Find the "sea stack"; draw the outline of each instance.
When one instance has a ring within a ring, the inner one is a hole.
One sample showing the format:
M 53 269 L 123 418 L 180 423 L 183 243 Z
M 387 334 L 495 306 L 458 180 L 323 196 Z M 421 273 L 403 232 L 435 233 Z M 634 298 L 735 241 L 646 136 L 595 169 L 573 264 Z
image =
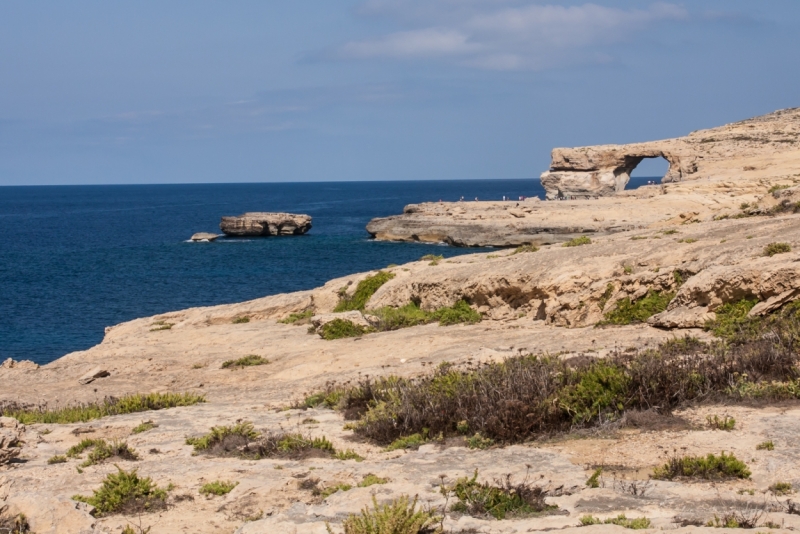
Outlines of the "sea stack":
M 311 216 L 303 214 L 260 212 L 250 212 L 237 216 L 221 217 L 220 229 L 227 235 L 232 236 L 279 236 L 302 235 L 309 231 L 313 225 Z

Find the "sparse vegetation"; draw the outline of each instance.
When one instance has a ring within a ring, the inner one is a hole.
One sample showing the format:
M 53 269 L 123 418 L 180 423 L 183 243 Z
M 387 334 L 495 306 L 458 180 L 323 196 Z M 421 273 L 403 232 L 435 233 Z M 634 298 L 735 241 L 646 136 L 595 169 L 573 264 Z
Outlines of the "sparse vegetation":
M 186 444 L 194 447 L 195 452 L 210 451 L 219 446 L 223 446 L 228 441 L 244 442 L 245 443 L 258 439 L 261 435 L 254 428 L 252 423 L 246 421 L 229 426 L 224 426 L 212 427 L 209 433 L 200 437 L 186 439 Z
M 592 243 L 591 239 L 587 236 L 583 236 L 574 238 L 562 244 L 563 247 L 573 247 L 585 245 L 588 245 Z
M 467 444 L 468 448 L 473 449 L 481 449 L 479 450 L 487 449 L 493 445 L 495 441 L 490 438 L 483 437 L 480 433 L 476 433 L 467 439 Z
M 386 447 L 386 451 L 391 451 L 401 449 L 418 449 L 419 447 L 427 442 L 427 437 L 428 432 L 424 431 L 423 433 L 417 433 L 398 438 L 392 442 Z
M 787 189 L 791 187 L 791 185 L 787 185 L 778 184 L 771 186 L 768 190 L 769 193 L 774 193 L 781 190 Z
M 148 420 L 149 421 L 144 421 L 132 429 L 132 434 L 136 434 L 145 432 L 157 427 L 159 426 L 152 421 Z
M 683 238 L 685 239 L 680 239 L 676 242 L 681 243 L 685 243 L 689 244 L 697 242 L 698 240 L 694 238 Z
M 331 442 L 324 437 L 311 438 L 298 433 L 272 433 L 263 435 L 255 430 L 252 423 L 246 421 L 229 426 L 212 427 L 210 432 L 203 436 L 186 438 L 186 444 L 194 446 L 195 453 L 207 454 L 213 456 L 230 456 L 256 460 L 271 457 L 296 458 L 303 458 L 317 453 L 332 457 L 336 452 Z
M 791 252 L 791 245 L 787 243 L 779 242 L 768 243 L 764 249 L 763 254 L 765 256 L 771 257 L 778 254 L 786 253 Z
M 740 333 L 742 329 L 753 323 L 748 317 L 750 310 L 756 305 L 758 301 L 753 299 L 743 299 L 739 301 L 726 303 L 715 310 L 716 319 L 706 323 L 705 328 L 713 332 L 716 336 L 724 339 L 731 340 Z
M 233 324 L 242 324 L 249 323 L 250 321 L 250 317 L 248 316 L 237 316 L 239 317 L 235 317 L 232 321 Z
M 53 464 L 66 463 L 68 460 L 66 456 L 62 455 L 56 455 L 48 459 L 48 464 Z
M 349 297 L 344 294 L 333 312 L 342 312 L 356 310 L 363 311 L 368 301 L 381 286 L 395 277 L 395 273 L 380 271 L 374 275 L 370 276 L 359 282 L 353 295 Z
M 428 261 L 430 266 L 434 266 L 438 265 L 441 260 L 445 259 L 443 255 L 428 254 L 421 257 L 419 261 Z
M 758 444 L 756 447 L 757 450 L 767 450 L 771 451 L 774 450 L 774 443 L 772 440 L 768 440 Z
M 600 482 L 599 478 L 603 471 L 603 467 L 598 467 L 593 473 L 586 481 L 586 486 L 590 488 L 595 489 L 600 487 Z
M 732 454 L 727 454 L 723 452 L 718 456 L 711 453 L 705 456 L 686 456 L 680 457 L 676 455 L 670 458 L 666 464 L 655 469 L 652 476 L 654 479 L 669 480 L 677 478 L 699 478 L 712 480 L 717 479 L 735 478 L 746 479 L 750 477 L 751 473 L 744 462 L 740 461 Z
M 663 231 L 663 234 L 666 235 L 673 235 L 679 233 L 678 231 L 674 229 L 670 229 L 670 230 Z
M 233 368 L 241 368 L 251 366 L 256 366 L 270 364 L 269 360 L 259 355 L 251 354 L 235 360 L 226 360 L 220 367 L 224 369 Z
M 604 292 L 598 300 L 598 305 L 601 311 L 605 308 L 605 306 L 610 298 L 612 297 L 615 290 L 615 286 L 611 283 L 608 283 Z
M 775 495 L 781 496 L 788 495 L 793 493 L 793 487 L 791 483 L 785 482 L 777 482 L 769 486 L 769 491 Z
M 712 416 L 708 415 L 707 418 L 707 424 L 709 428 L 717 430 L 730 431 L 734 429 L 736 422 L 734 418 L 727 415 L 721 418 L 717 415 Z
M 669 292 L 655 291 L 651 290 L 642 298 L 634 302 L 627 297 L 617 302 L 616 307 L 604 315 L 605 319 L 597 324 L 602 325 L 623 325 L 644 322 L 650 317 L 664 311 L 674 297 L 676 293 Z
M 633 267 L 629 265 L 625 265 L 624 264 L 623 269 L 624 274 L 631 274 L 633 271 Z
M 380 485 L 385 484 L 389 482 L 389 478 L 382 478 L 370 473 L 363 477 L 362 481 L 357 484 L 358 487 L 368 487 L 374 485 Z
M 110 459 L 116 459 L 130 461 L 135 461 L 140 458 L 134 449 L 128 446 L 126 442 L 116 441 L 109 443 L 104 440 L 95 440 L 95 444 L 89 454 L 86 460 L 81 465 L 81 467 L 87 467 L 93 465 L 98 464 Z
M 360 462 L 364 460 L 364 457 L 361 456 L 352 449 L 348 449 L 344 451 L 339 451 L 335 453 L 334 457 L 339 460 L 345 461 L 348 460 L 355 460 L 356 462 Z
M 314 314 L 313 310 L 309 309 L 302 312 L 289 314 L 289 316 L 277 322 L 284 324 L 294 324 L 311 318 Z
M 436 526 L 440 519 L 431 511 L 417 510 L 417 496 L 411 502 L 407 496 L 402 496 L 389 504 L 379 505 L 373 495 L 372 499 L 373 509 L 365 508 L 358 514 L 352 514 L 343 521 L 344 534 L 442 534 L 442 529 Z M 328 525 L 327 530 L 332 534 L 332 531 Z
M 351 321 L 339 318 L 326 323 L 321 327 L 319 332 L 321 337 L 326 340 L 332 340 L 353 337 L 359 337 L 367 333 L 374 331 L 374 329 L 356 324 Z
M 157 511 L 166 508 L 166 497 L 168 489 L 162 489 L 155 485 L 150 477 L 143 478 L 139 477 L 136 470 L 128 472 L 118 468 L 118 472 L 107 475 L 100 489 L 94 491 L 92 496 L 75 495 L 71 499 L 87 503 L 95 507 L 98 515 L 105 515 L 115 513 L 120 513 L 128 515 L 145 512 Z
M 529 245 L 524 245 L 517 247 L 511 255 L 513 255 L 523 253 L 531 253 L 539 251 L 539 247 L 536 246 L 531 244 L 527 244 Z
M 581 526 L 587 526 L 603 524 L 611 524 L 630 529 L 646 529 L 650 527 L 651 523 L 650 519 L 645 517 L 628 519 L 623 513 L 615 517 L 602 520 L 590 515 L 585 515 L 580 518 Z
M 210 482 L 201 486 L 199 493 L 208 496 L 212 495 L 217 496 L 225 495 L 229 493 L 239 484 L 238 482 L 222 481 L 216 481 Z
M 544 501 L 548 492 L 541 487 L 529 483 L 526 476 L 525 480 L 516 484 L 512 482 L 510 474 L 502 479 L 495 480 L 494 484 L 477 482 L 477 469 L 472 477 L 459 478 L 452 487 L 447 489 L 459 500 L 451 507 L 453 511 L 460 512 L 477 517 L 493 517 L 500 520 L 510 517 L 521 517 L 537 515 L 559 509 L 556 505 L 549 505 Z
M 171 408 L 181 406 L 188 406 L 205 402 L 205 396 L 192 393 L 152 393 L 127 395 L 119 398 L 109 397 L 98 403 L 90 403 L 52 409 L 42 406 L 34 409 L 9 407 L 2 409 L 2 415 L 15 418 L 23 424 L 34 424 L 38 423 L 53 424 L 68 424 L 87 421 L 108 416 Z
M 163 321 L 157 321 L 151 324 L 150 332 L 154 332 L 157 331 L 170 330 L 174 324 Z

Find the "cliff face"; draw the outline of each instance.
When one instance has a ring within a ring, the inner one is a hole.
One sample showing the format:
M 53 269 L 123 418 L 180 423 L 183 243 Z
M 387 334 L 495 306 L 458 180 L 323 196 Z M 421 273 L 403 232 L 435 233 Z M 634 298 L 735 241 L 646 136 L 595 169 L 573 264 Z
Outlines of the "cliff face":
M 794 108 L 775 112 L 767 115 L 711 129 L 694 132 L 684 137 L 659 141 L 622 145 L 607 145 L 572 148 L 556 148 L 552 152 L 550 169 L 541 175 L 542 186 L 546 189 L 548 200 L 564 197 L 604 196 L 613 195 L 624 190 L 633 170 L 646 158 L 665 158 L 669 163 L 669 168 L 661 183 L 676 182 L 710 176 L 707 171 L 708 163 L 729 161 L 760 155 L 768 155 L 797 150 L 800 146 L 800 109 Z
M 312 218 L 308 215 L 300 214 L 257 212 L 250 212 L 234 217 L 221 217 L 220 229 L 227 235 L 234 236 L 259 236 L 300 235 L 304 234 L 310 230 Z

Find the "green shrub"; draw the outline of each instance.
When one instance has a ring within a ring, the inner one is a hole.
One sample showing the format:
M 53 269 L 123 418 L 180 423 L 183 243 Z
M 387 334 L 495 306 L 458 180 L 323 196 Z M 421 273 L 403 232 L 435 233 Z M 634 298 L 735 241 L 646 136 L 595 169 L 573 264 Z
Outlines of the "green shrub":
M 440 518 L 436 517 L 432 511 L 417 510 L 417 496 L 410 502 L 408 496 L 403 496 L 387 504 L 379 505 L 373 494 L 372 500 L 374 509 L 364 508 L 359 515 L 351 514 L 344 520 L 343 525 L 345 534 L 442 534 L 442 529 L 436 525 Z M 328 532 L 333 533 L 328 525 Z
M 115 513 L 120 513 L 128 515 L 144 512 L 157 511 L 165 508 L 167 490 L 159 488 L 153 483 L 151 478 L 140 478 L 135 470 L 128 473 L 117 467 L 118 472 L 107 475 L 100 489 L 94 491 L 91 497 L 78 495 L 72 496 L 73 500 L 87 503 L 95 507 L 99 516 Z
M 590 488 L 595 489 L 600 487 L 600 483 L 599 478 L 603 471 L 603 467 L 598 467 L 593 473 L 586 482 L 586 486 Z
M 710 330 L 716 336 L 728 340 L 732 340 L 745 328 L 754 324 L 748 317 L 749 311 L 759 302 L 754 299 L 743 299 L 739 301 L 726 303 L 715 310 L 715 319 L 708 321 L 705 326 L 705 330 Z
M 292 324 L 309 319 L 314 315 L 314 310 L 307 310 L 305 311 L 291 314 L 287 317 L 277 322 L 285 324 Z
M 382 478 L 370 473 L 363 477 L 362 481 L 357 484 L 358 487 L 368 487 L 374 485 L 380 485 L 385 484 L 389 482 L 389 478 Z
M 605 306 L 610 298 L 612 297 L 615 290 L 615 285 L 608 283 L 604 292 L 598 300 L 598 305 L 601 311 L 605 308 Z
M 95 444 L 89 454 L 86 460 L 80 466 L 85 467 L 98 464 L 112 458 L 130 461 L 135 461 L 140 458 L 134 449 L 128 446 L 126 442 L 122 442 L 116 441 L 109 443 L 104 440 L 95 440 Z
M 698 240 L 694 238 L 686 238 L 684 239 L 680 239 L 676 242 L 681 243 L 685 243 L 689 244 L 697 242 Z
M 252 423 L 242 422 L 232 426 L 213 427 L 209 434 L 199 437 L 186 439 L 186 443 L 193 446 L 196 453 L 202 453 L 214 456 L 230 456 L 255 460 L 271 457 L 279 457 L 300 459 L 316 451 L 330 457 L 336 452 L 331 442 L 324 437 L 311 438 L 298 433 L 272 433 L 263 435 L 254 430 Z
M 483 437 L 480 433 L 475 433 L 475 435 L 467 439 L 467 444 L 468 448 L 473 449 L 487 449 L 493 445 L 495 441 L 490 438 Z
M 598 324 L 602 325 L 626 325 L 636 323 L 645 322 L 650 317 L 664 311 L 676 294 L 669 292 L 663 292 L 650 290 L 645 297 L 633 302 L 627 297 L 617 302 L 616 308 L 605 314 L 605 319 Z
M 445 326 L 457 324 L 473 324 L 481 321 L 481 315 L 476 311 L 472 309 L 466 301 L 460 300 L 452 306 L 440 308 L 433 313 L 434 320 L 438 321 L 441 326 Z
M 776 482 L 769 487 L 770 492 L 771 492 L 775 495 L 781 496 L 786 495 L 793 493 L 793 487 L 791 483 L 785 482 Z
M 68 460 L 66 456 L 62 455 L 55 455 L 49 459 L 47 463 L 49 464 L 53 464 L 66 463 Z
M 436 322 L 443 326 L 458 324 L 473 324 L 481 321 L 481 315 L 470 307 L 466 301 L 460 300 L 452 306 L 440 308 L 432 312 L 424 311 L 415 303 L 410 303 L 400 308 L 386 307 L 371 311 L 379 319 L 376 329 L 380 331 L 388 331 Z
M 136 434 L 145 432 L 157 427 L 159 426 L 152 421 L 144 421 L 132 429 L 132 434 Z
M 430 266 L 434 266 L 438 265 L 440 261 L 444 259 L 443 255 L 427 254 L 420 258 L 420 261 L 428 261 Z
M 396 439 L 386 447 L 386 451 L 391 451 L 401 449 L 418 449 L 419 447 L 427 442 L 427 431 L 424 434 L 418 433 Z
M 338 406 L 343 397 L 347 392 L 346 388 L 335 386 L 337 385 L 329 381 L 326 385 L 324 390 L 306 396 L 304 400 L 300 404 L 294 407 L 301 409 L 304 408 L 316 408 L 320 407 L 334 409 Z
M 270 364 L 269 360 L 259 355 L 251 354 L 235 360 L 227 360 L 222 364 L 221 368 L 225 369 L 230 368 L 240 368 L 250 366 L 256 366 Z
M 221 496 L 229 493 L 239 484 L 238 482 L 220 481 L 219 480 L 204 484 L 200 489 L 198 493 L 205 495 L 210 495 Z
M 586 236 L 583 236 L 574 238 L 562 244 L 563 247 L 573 247 L 591 244 L 592 242 L 590 238 Z
M 791 245 L 787 243 L 779 242 L 775 242 L 767 245 L 766 246 L 763 253 L 764 256 L 772 257 L 773 256 L 779 254 L 791 252 Z
M 524 245 L 517 247 L 511 255 L 513 255 L 523 253 L 531 253 L 539 251 L 539 247 L 536 246 L 531 244 L 527 244 L 529 245 Z
M 343 296 L 333 312 L 342 312 L 356 310 L 363 311 L 368 301 L 380 287 L 390 280 L 395 277 L 395 273 L 380 271 L 374 275 L 366 277 L 365 279 L 358 283 L 357 287 L 352 297 Z
M 663 231 L 663 234 L 666 235 L 673 235 L 679 233 L 678 231 L 674 229 L 670 229 L 670 230 Z
M 772 440 L 768 440 L 761 443 L 756 446 L 757 451 L 758 450 L 767 450 L 771 451 L 774 450 L 774 443 Z
M 260 434 L 255 430 L 251 422 L 246 421 L 230 426 L 224 426 L 212 427 L 209 433 L 203 436 L 193 438 L 191 437 L 186 439 L 186 445 L 193 445 L 195 452 L 207 451 L 217 445 L 221 444 L 227 439 L 231 437 L 237 437 L 245 441 L 251 441 L 259 438 Z
M 352 485 L 345 483 L 339 483 L 328 487 L 320 488 L 322 489 L 317 488 L 313 493 L 314 495 L 322 498 L 323 500 L 337 492 L 340 491 L 346 492 L 352 489 Z
M 656 468 L 652 476 L 655 479 L 669 480 L 682 477 L 686 478 L 719 479 L 733 478 L 748 479 L 751 474 L 745 463 L 739 460 L 732 454 L 727 454 L 723 452 L 718 456 L 710 453 L 706 456 L 694 456 L 672 457 L 664 466 Z
M 582 526 L 587 526 L 603 524 L 611 524 L 630 529 L 646 529 L 650 527 L 651 521 L 645 517 L 629 519 L 623 514 L 621 514 L 616 517 L 603 520 L 589 515 L 581 516 L 580 521 Z
M 348 460 L 355 460 L 356 462 L 360 462 L 364 460 L 364 457 L 361 456 L 352 449 L 348 449 L 344 451 L 339 451 L 335 453 L 334 457 L 339 460 L 345 461 Z
M 87 421 L 104 417 L 153 410 L 157 410 L 181 406 L 188 406 L 205 402 L 205 396 L 192 393 L 152 393 L 150 394 L 141 394 L 127 395 L 120 398 L 109 398 L 99 403 L 91 403 L 68 407 L 52 409 L 43 408 L 31 409 L 9 409 L 2 412 L 3 416 L 12 417 L 24 424 L 34 424 L 38 423 L 53 424 L 69 424 Z
M 452 510 L 478 517 L 492 516 L 496 519 L 501 520 L 507 517 L 521 517 L 537 515 L 559 509 L 557 506 L 549 505 L 545 502 L 547 491 L 540 487 L 529 484 L 526 480 L 519 484 L 512 484 L 510 474 L 501 480 L 496 480 L 494 485 L 487 483 L 477 483 L 477 469 L 471 478 L 466 477 L 458 479 L 454 485 L 449 489 L 458 500 L 452 507 Z
M 574 423 L 582 424 L 592 420 L 603 414 L 612 415 L 622 412 L 625 407 L 624 403 L 629 390 L 629 378 L 622 368 L 604 360 L 598 360 L 585 370 L 581 370 L 575 384 L 562 390 L 560 398 L 560 406 L 571 416 Z
M 242 324 L 249 323 L 250 321 L 250 317 L 248 316 L 238 316 L 240 317 L 235 317 L 232 321 L 233 324 Z
M 326 340 L 332 340 L 353 337 L 359 337 L 374 330 L 373 329 L 356 324 L 348 320 L 337 318 L 327 323 L 321 327 L 319 332 L 321 337 Z
M 768 190 L 769 193 L 773 193 L 780 190 L 787 189 L 791 187 L 791 185 L 783 185 L 778 184 L 771 186 Z
M 726 415 L 724 418 L 721 418 L 717 415 L 712 416 L 708 415 L 707 418 L 707 423 L 710 428 L 718 430 L 730 431 L 734 429 L 736 422 L 734 418 Z

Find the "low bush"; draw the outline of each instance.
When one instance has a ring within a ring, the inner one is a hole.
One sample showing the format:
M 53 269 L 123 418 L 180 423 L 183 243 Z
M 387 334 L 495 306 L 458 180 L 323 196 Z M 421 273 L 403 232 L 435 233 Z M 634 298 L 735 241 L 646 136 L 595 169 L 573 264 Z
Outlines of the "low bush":
M 315 488 L 316 491 L 311 492 L 316 496 L 321 497 L 323 500 L 337 492 L 340 491 L 346 492 L 352 489 L 352 485 L 345 483 L 339 483 L 331 486 L 327 486 L 322 488 Z
M 238 482 L 220 481 L 219 480 L 204 484 L 200 489 L 199 493 L 207 496 L 211 495 L 220 496 L 228 494 L 239 484 Z
M 786 495 L 793 493 L 793 487 L 791 483 L 785 482 L 777 482 L 769 486 L 769 491 L 775 495 L 781 496 Z
M 356 310 L 363 311 L 368 301 L 381 286 L 390 280 L 395 277 L 395 273 L 380 271 L 373 275 L 367 277 L 358 284 L 354 293 L 351 297 L 342 296 L 340 301 L 333 312 L 342 312 Z
M 109 443 L 103 440 L 97 440 L 99 441 L 91 450 L 87 458 L 81 465 L 81 467 L 86 467 L 104 462 L 110 459 L 133 461 L 139 460 L 139 456 L 134 449 L 128 446 L 126 442 L 122 442 L 116 441 Z
M 263 435 L 256 431 L 251 422 L 242 422 L 232 426 L 213 427 L 210 433 L 200 437 L 186 439 L 186 443 L 194 447 L 195 452 L 215 456 L 230 456 L 256 460 L 265 458 L 276 457 L 298 459 L 316 455 L 333 456 L 336 452 L 331 442 L 324 437 L 315 438 L 307 437 L 298 433 L 272 433 Z
M 586 482 L 586 486 L 593 489 L 596 489 L 600 487 L 600 482 L 599 478 L 603 471 L 603 467 L 598 467 L 593 473 Z
M 770 257 L 779 254 L 791 252 L 791 245 L 787 243 L 777 242 L 767 244 L 762 255 Z
M 628 519 L 623 513 L 615 517 L 602 520 L 590 515 L 581 516 L 580 521 L 582 526 L 587 526 L 603 524 L 611 524 L 630 529 L 646 529 L 650 527 L 651 523 L 650 519 L 645 517 Z
M 705 456 L 686 456 L 680 457 L 676 455 L 670 458 L 666 464 L 655 469 L 652 478 L 663 480 L 671 480 L 677 478 L 700 478 L 709 480 L 735 478 L 746 479 L 750 477 L 751 473 L 744 462 L 740 461 L 732 454 L 727 454 L 723 452 L 718 456 L 710 453 Z
M 220 367 L 224 369 L 231 368 L 239 368 L 251 366 L 256 366 L 270 364 L 269 360 L 259 355 L 251 354 L 235 360 L 226 360 Z
M 93 492 L 92 496 L 75 495 L 71 499 L 87 503 L 95 507 L 98 515 L 104 515 L 118 513 L 129 515 L 145 512 L 157 511 L 166 508 L 166 497 L 168 489 L 162 489 L 155 485 L 150 477 L 143 478 L 139 477 L 136 470 L 128 472 L 118 468 L 118 472 L 108 474 L 101 487 Z
M 348 449 L 344 451 L 339 451 L 335 453 L 334 457 L 339 460 L 345 461 L 348 460 L 355 460 L 356 462 L 360 462 L 364 460 L 364 457 L 361 456 L 352 449 Z
M 132 433 L 135 434 L 142 433 L 150 430 L 154 428 L 158 427 L 158 425 L 152 421 L 144 421 L 132 429 Z
M 547 491 L 540 487 L 530 484 L 526 479 L 516 484 L 512 482 L 510 473 L 503 479 L 494 480 L 494 484 L 477 482 L 477 469 L 473 476 L 458 479 L 454 485 L 447 489 L 459 500 L 452 506 L 451 511 L 461 512 L 476 517 L 493 517 L 500 520 L 510 517 L 523 517 L 536 515 L 557 510 L 558 506 L 548 505 L 545 501 Z
M 627 297 L 619 301 L 614 309 L 605 314 L 605 319 L 597 324 L 602 325 L 625 325 L 646 322 L 648 318 L 665 310 L 675 295 L 675 293 L 650 290 L 644 297 L 633 302 Z
M 757 451 L 758 450 L 768 450 L 770 451 L 774 450 L 774 444 L 772 440 L 768 440 L 761 443 L 756 446 Z
M 709 428 L 717 430 L 730 431 L 734 429 L 736 422 L 734 418 L 729 416 L 725 416 L 721 418 L 717 415 L 712 416 L 707 416 L 707 424 Z
M 205 396 L 192 393 L 152 393 L 127 395 L 119 398 L 109 397 L 99 403 L 90 403 L 60 408 L 49 409 L 45 406 L 33 409 L 12 408 L 2 409 L 2 415 L 15 418 L 23 424 L 34 424 L 38 423 L 53 424 L 68 424 L 87 421 L 108 416 L 193 405 L 199 403 L 205 402 Z
M 249 323 L 250 321 L 250 317 L 248 316 L 238 316 L 240 317 L 235 317 L 232 321 L 233 324 L 242 324 Z
M 62 455 L 56 455 L 48 459 L 48 464 L 53 464 L 66 463 L 68 460 L 66 456 Z
M 415 450 L 427 442 L 427 430 L 422 433 L 417 433 L 396 439 L 386 447 L 386 451 L 390 451 L 404 449 L 410 449 Z
M 368 487 L 374 485 L 381 485 L 385 484 L 389 482 L 389 478 L 382 478 L 370 473 L 365 475 L 361 481 L 356 485 L 359 487 Z
M 239 446 L 244 445 L 259 438 L 260 434 L 256 431 L 251 423 L 245 421 L 235 425 L 212 427 L 209 433 L 203 436 L 186 438 L 186 444 L 194 446 L 195 452 L 207 452 L 211 453 L 224 451 L 226 452 Z
M 332 340 L 353 337 L 359 337 L 374 330 L 371 328 L 358 325 L 348 320 L 337 318 L 327 323 L 320 328 L 319 333 L 322 338 L 326 340 Z
M 314 310 L 307 310 L 305 311 L 291 314 L 287 317 L 277 322 L 285 324 L 293 324 L 304 321 L 311 318 L 314 314 Z
M 512 254 L 513 255 L 523 253 L 531 253 L 539 251 L 539 247 L 538 247 L 534 245 L 530 244 L 528 245 L 523 245 L 516 248 Z
M 494 444 L 494 440 L 490 438 L 483 437 L 480 433 L 474 433 L 476 434 L 466 439 L 468 448 L 473 449 L 479 449 L 481 450 L 490 448 Z
M 705 328 L 718 337 L 729 340 L 733 339 L 748 323 L 752 323 L 748 317 L 750 310 L 756 305 L 758 301 L 754 299 L 743 299 L 738 301 L 726 303 L 715 310 L 715 319 L 707 322 Z
M 360 514 L 352 514 L 343 521 L 344 534 L 442 534 L 442 528 L 436 524 L 441 520 L 431 511 L 417 510 L 417 496 L 411 502 L 407 496 L 403 496 L 387 504 L 379 505 L 374 495 L 372 499 L 373 505 L 372 509 L 364 507 Z M 331 526 L 327 526 L 328 533 L 332 533 Z
M 570 240 L 562 244 L 563 247 L 573 247 L 591 244 L 592 242 L 590 238 L 586 236 L 580 236 L 582 237 L 577 237 Z

